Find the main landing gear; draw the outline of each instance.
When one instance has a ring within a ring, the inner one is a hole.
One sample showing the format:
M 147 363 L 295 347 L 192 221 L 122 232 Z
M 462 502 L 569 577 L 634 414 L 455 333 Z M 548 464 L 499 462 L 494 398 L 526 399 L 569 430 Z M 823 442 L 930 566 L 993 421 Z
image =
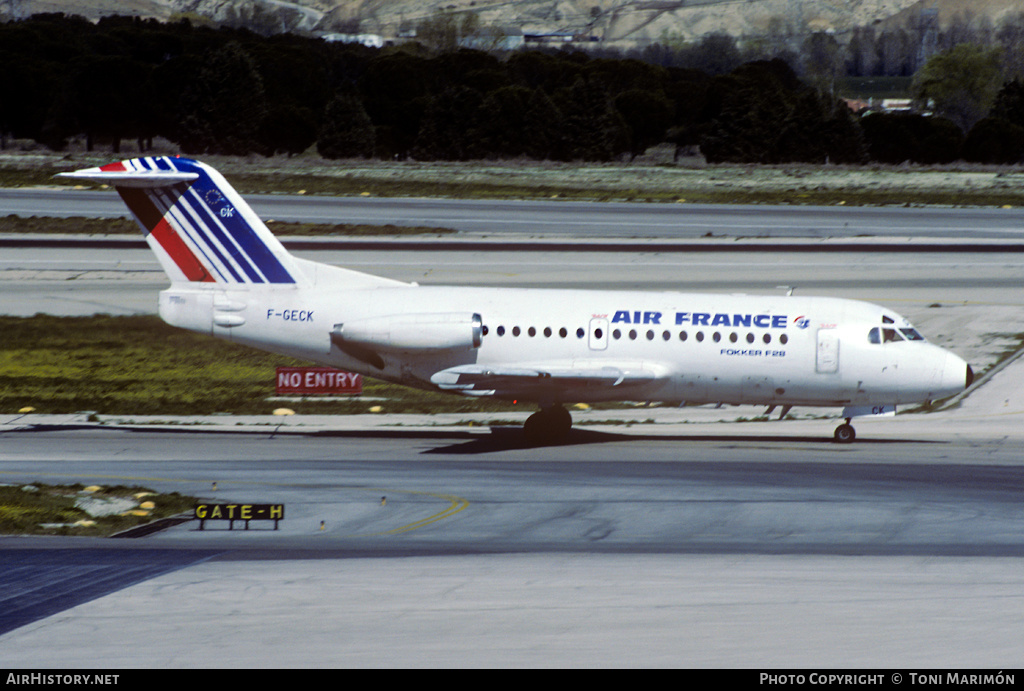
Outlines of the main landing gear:
M 851 443 L 855 440 L 856 436 L 855 430 L 850 423 L 851 418 L 846 418 L 845 423 L 838 426 L 834 432 L 834 442 L 845 444 Z
M 532 444 L 554 443 L 562 440 L 567 436 L 571 428 L 572 422 L 571 415 L 561 405 L 554 405 L 540 410 L 529 417 L 524 424 L 523 430 L 527 441 Z

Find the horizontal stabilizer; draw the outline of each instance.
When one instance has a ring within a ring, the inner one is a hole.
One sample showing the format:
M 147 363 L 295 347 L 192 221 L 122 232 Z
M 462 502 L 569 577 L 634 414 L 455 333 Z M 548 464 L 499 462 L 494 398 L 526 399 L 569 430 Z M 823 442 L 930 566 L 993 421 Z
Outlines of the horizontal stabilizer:
M 60 173 L 56 177 L 101 183 L 116 187 L 147 188 L 154 188 L 170 186 L 179 183 L 196 181 L 199 177 L 198 173 L 173 171 L 153 170 L 141 170 L 137 171 L 121 170 L 105 170 L 101 168 L 90 168 L 72 172 Z

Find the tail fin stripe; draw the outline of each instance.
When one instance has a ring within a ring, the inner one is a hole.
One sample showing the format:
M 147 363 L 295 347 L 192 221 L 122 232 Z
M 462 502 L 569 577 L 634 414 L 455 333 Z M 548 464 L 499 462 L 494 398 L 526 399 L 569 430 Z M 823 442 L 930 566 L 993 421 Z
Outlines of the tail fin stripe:
M 188 214 L 190 220 L 198 232 L 202 233 L 203 237 L 208 245 L 216 252 L 216 247 L 209 236 L 213 237 L 222 248 L 229 254 L 236 264 L 249 278 L 253 283 L 262 283 L 267 281 L 253 264 L 251 257 L 246 256 L 238 246 L 233 237 L 229 237 L 224 227 L 216 218 L 211 215 L 194 190 L 189 190 L 188 200 L 182 199 L 180 203 L 181 209 Z M 229 261 L 218 253 L 225 265 L 229 265 Z M 236 281 L 243 282 L 241 277 L 237 276 Z
M 247 274 L 251 282 L 257 284 L 264 283 L 263 279 L 253 268 L 248 261 L 224 233 L 215 220 L 204 214 L 201 208 L 197 208 L 195 201 L 186 199 L 192 195 L 187 195 L 178 201 L 175 218 L 194 238 L 197 243 L 201 242 L 212 252 L 223 267 L 233 276 L 237 283 L 245 283 L 244 277 L 236 270 L 236 266 Z M 225 251 L 233 259 L 233 263 L 224 255 Z
M 183 272 L 188 280 L 194 282 L 216 282 L 215 278 L 202 264 L 178 235 L 165 220 L 161 220 L 151 233 L 154 238 Z
M 213 272 L 219 276 L 222 282 L 231 282 L 228 275 L 237 283 L 245 282 L 238 270 L 226 256 L 224 250 L 208 236 L 201 223 L 196 220 L 190 211 L 186 186 L 155 190 L 155 200 L 166 209 L 164 217 L 170 227 L 192 246 L 205 260 Z
M 188 186 L 180 184 L 163 188 L 149 188 L 140 190 L 118 189 L 132 211 L 171 257 L 186 276 L 193 281 L 216 281 L 215 273 L 224 279 L 224 273 L 216 262 L 181 222 L 180 218 L 174 213 L 175 201 L 181 198 Z M 204 257 L 205 263 L 196 256 L 196 251 Z
M 257 282 L 284 283 L 295 283 L 294 279 L 268 247 L 263 243 L 239 208 L 232 204 L 208 178 L 202 177 L 191 186 L 189 191 L 196 203 L 192 205 L 202 216 L 202 220 L 207 226 L 225 229 L 240 249 L 265 278 L 253 278 Z

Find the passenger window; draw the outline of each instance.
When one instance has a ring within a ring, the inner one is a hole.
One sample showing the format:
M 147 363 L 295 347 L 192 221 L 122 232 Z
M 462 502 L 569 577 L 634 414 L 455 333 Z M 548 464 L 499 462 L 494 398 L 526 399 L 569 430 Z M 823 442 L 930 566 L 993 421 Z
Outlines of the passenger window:
M 528 330 L 528 335 L 533 338 L 536 334 L 536 330 L 535 328 L 531 326 Z
M 621 338 L 621 332 L 619 329 L 615 329 L 612 333 L 613 339 L 617 340 Z
M 702 331 L 698 331 L 696 335 L 696 340 L 701 343 L 704 339 L 704 335 Z
M 671 337 L 671 336 L 670 332 L 666 330 L 666 331 L 663 332 L 662 337 L 664 341 L 669 341 Z
M 681 331 L 679 334 L 679 340 L 682 341 L 686 341 L 688 336 L 686 331 Z
M 779 338 L 780 343 L 784 345 L 788 343 L 788 335 L 784 334 L 781 334 Z
M 501 325 L 498 326 L 496 332 L 499 337 L 504 335 L 505 331 L 505 327 Z
M 565 327 L 561 327 L 559 331 L 559 334 L 561 338 L 566 338 L 568 333 Z
M 577 338 L 581 339 L 585 336 L 585 332 L 583 328 L 578 328 L 576 332 Z
M 654 330 L 648 330 L 646 334 L 647 340 L 653 340 L 655 335 L 653 331 Z
M 521 332 L 520 327 L 516 326 L 512 328 L 512 334 L 515 338 L 519 336 Z
M 545 337 L 550 337 L 552 334 L 552 329 L 549 327 L 545 327 L 544 332 L 543 332 Z

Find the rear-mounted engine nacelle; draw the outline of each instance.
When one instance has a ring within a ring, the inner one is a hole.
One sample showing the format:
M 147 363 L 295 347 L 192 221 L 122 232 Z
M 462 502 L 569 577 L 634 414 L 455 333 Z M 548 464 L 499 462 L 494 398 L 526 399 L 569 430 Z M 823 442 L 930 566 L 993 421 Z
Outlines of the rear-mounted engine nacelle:
M 400 351 L 454 350 L 467 350 L 481 347 L 483 332 L 481 314 L 451 313 L 427 313 L 395 315 L 356 320 L 335 325 L 332 334 L 332 340 L 377 350 Z

